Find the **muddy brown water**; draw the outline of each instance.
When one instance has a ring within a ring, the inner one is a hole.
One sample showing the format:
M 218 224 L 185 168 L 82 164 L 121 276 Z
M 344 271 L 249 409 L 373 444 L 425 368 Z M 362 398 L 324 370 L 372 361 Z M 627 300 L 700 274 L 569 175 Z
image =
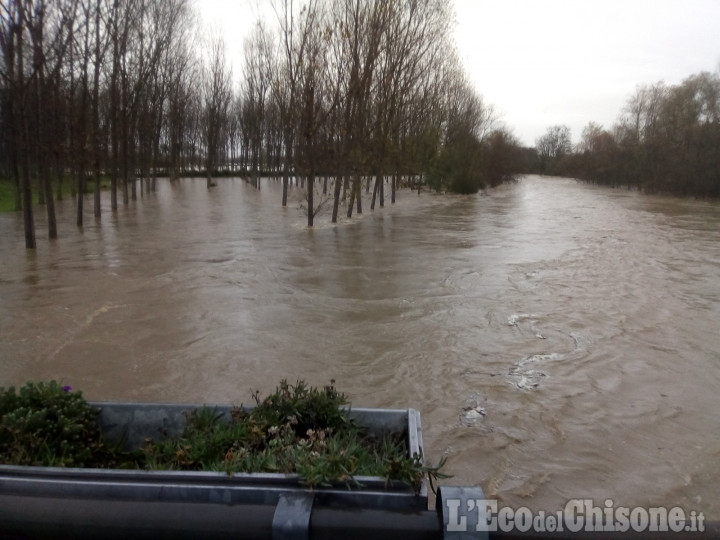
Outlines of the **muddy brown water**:
M 679 505 L 720 520 L 720 413 L 720 203 L 651 196 L 590 186 L 568 179 L 531 177 L 477 196 L 437 196 L 400 191 L 398 203 L 332 226 L 324 213 L 313 231 L 306 229 L 295 189 L 288 208 L 280 208 L 280 184 L 265 179 L 260 192 L 238 179 L 223 179 L 209 192 L 203 180 L 159 181 L 158 190 L 112 215 L 107 206 L 99 224 L 89 214 L 82 233 L 73 226 L 74 203 L 59 204 L 60 241 L 47 243 L 42 216 L 38 216 L 38 252 L 24 250 L 20 215 L 0 214 L 0 385 L 21 384 L 29 379 L 58 378 L 94 400 L 248 403 L 255 388 L 266 394 L 283 378 L 323 385 L 333 379 L 357 407 L 416 407 L 422 414 L 426 454 L 432 463 L 447 455 L 448 484 L 482 486 L 486 494 L 511 505 L 556 511 L 572 498 L 612 499 L 616 505 Z

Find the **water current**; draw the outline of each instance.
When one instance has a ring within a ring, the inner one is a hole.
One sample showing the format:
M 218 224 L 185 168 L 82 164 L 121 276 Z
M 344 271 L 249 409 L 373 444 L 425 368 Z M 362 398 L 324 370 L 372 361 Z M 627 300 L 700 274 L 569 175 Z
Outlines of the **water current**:
M 474 197 L 401 192 L 397 202 L 331 226 L 324 212 L 308 230 L 295 187 L 288 208 L 280 207 L 280 184 L 265 179 L 259 191 L 239 179 L 222 179 L 208 192 L 204 180 L 159 181 L 158 189 L 112 214 L 105 199 L 102 220 L 93 221 L 91 207 L 83 231 L 74 228 L 74 202 L 59 203 L 60 240 L 48 243 L 42 216 L 38 215 L 38 252 L 24 250 L 21 215 L 0 214 L 0 386 L 56 377 L 95 400 L 249 403 L 253 389 L 269 393 L 282 378 L 324 385 L 332 379 L 357 407 L 416 407 L 422 416 L 426 458 L 432 463 L 447 456 L 448 485 L 481 485 L 487 494 L 511 505 L 556 511 L 572 498 L 612 499 L 616 505 L 678 505 L 720 520 L 720 413 L 720 203 L 652 196 L 591 186 L 567 179 L 530 176 Z

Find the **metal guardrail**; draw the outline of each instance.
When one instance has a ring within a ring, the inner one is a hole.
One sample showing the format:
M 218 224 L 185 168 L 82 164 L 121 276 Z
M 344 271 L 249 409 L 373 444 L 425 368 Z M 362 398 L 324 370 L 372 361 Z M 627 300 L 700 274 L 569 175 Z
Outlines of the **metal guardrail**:
M 451 510 L 470 509 L 485 496 L 481 488 L 444 486 L 438 489 L 435 510 L 429 510 L 426 485 L 418 496 L 406 485 L 386 486 L 382 478 L 360 477 L 363 489 L 325 488 L 310 491 L 298 486 L 296 475 L 248 474 L 229 475 L 202 472 L 72 469 L 0 465 L 0 538 L 66 538 L 139 539 L 182 538 L 301 540 L 344 539 L 439 539 L 443 540 L 528 539 L 671 538 L 701 539 L 720 538 L 720 522 L 705 523 L 705 532 L 672 533 L 644 532 L 613 533 L 591 532 L 495 532 L 477 531 L 478 512 L 463 513 L 463 527 L 457 527 L 458 515 Z M 158 431 L 170 434 L 181 431 L 188 405 L 128 404 L 107 404 L 102 404 L 101 423 L 106 433 L 127 437 L 129 444 L 137 444 Z M 380 433 L 385 431 L 406 432 L 411 453 L 422 451 L 422 431 L 419 413 L 412 409 L 397 410 L 353 409 L 352 414 L 361 423 Z
M 436 510 L 419 510 L 324 506 L 319 504 L 312 492 L 282 494 L 275 504 L 248 504 L 238 505 L 183 502 L 109 501 L 102 499 L 68 499 L 60 497 L 43 497 L 40 504 L 33 497 L 0 495 L 0 536 L 4 538 L 101 538 L 105 540 L 117 539 L 200 538 L 217 539 L 320 540 L 339 539 L 348 540 L 385 539 L 434 540 L 597 539 L 611 538 L 632 539 L 666 538 L 701 539 L 720 538 L 720 522 L 705 523 L 705 532 L 685 533 L 631 532 L 621 533 L 583 532 L 477 532 L 469 514 L 466 531 L 448 531 L 449 519 L 447 499 L 460 500 L 462 508 L 470 499 L 484 499 L 481 488 L 444 487 L 439 490 Z

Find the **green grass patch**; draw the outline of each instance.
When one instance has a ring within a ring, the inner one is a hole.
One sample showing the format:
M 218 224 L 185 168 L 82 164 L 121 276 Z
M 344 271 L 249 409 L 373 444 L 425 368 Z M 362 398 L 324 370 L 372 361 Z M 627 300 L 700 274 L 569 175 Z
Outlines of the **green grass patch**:
M 9 212 L 15 210 L 15 189 L 13 184 L 8 180 L 0 179 L 0 212 Z
M 13 182 L 9 179 L 0 177 L 0 212 L 8 212 L 15 211 L 15 190 Z M 63 180 L 61 192 L 63 199 L 70 199 L 74 197 L 75 188 L 74 187 L 75 181 L 72 177 L 66 176 Z M 38 187 L 37 180 L 33 180 L 33 200 L 35 205 L 38 206 L 40 193 Z M 110 189 L 111 183 L 109 176 L 101 176 L 100 186 L 101 190 L 105 190 Z M 94 179 L 88 179 L 85 188 L 85 194 L 91 194 L 94 192 Z M 53 180 L 53 197 L 57 200 L 57 183 Z M 122 189 L 120 182 L 117 188 Z

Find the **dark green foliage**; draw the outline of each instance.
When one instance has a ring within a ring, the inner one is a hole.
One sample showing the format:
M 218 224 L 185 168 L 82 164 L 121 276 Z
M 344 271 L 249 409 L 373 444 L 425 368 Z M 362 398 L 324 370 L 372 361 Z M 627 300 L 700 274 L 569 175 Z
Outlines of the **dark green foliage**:
M 262 401 L 255 393 L 257 406 L 252 410 L 234 409 L 231 420 L 211 409 L 193 410 L 189 415 L 183 436 L 179 439 L 151 443 L 144 449 L 147 467 L 153 469 L 212 470 L 231 473 L 250 472 L 298 473 L 301 483 L 312 487 L 336 483 L 357 484 L 355 476 L 382 476 L 388 481 L 401 481 L 419 488 L 425 473 L 440 477 L 439 470 L 423 467 L 420 456 L 409 457 L 403 434 L 388 434 L 380 440 L 370 436 L 350 419 L 345 397 L 332 386 L 316 389 L 299 380 L 294 386 L 282 381 L 275 391 Z
M 466 126 L 461 124 L 448 129 L 447 141 L 433 159 L 428 176 L 428 184 L 437 191 L 448 191 L 461 194 L 470 194 L 514 180 L 513 174 L 519 171 L 520 154 L 519 144 L 509 132 L 502 130 L 494 131 L 481 140 Z
M 269 425 L 280 425 L 293 415 L 297 421 L 294 428 L 296 434 L 302 435 L 309 429 L 328 428 L 334 430 L 342 429 L 348 425 L 349 421 L 347 412 L 341 408 L 348 403 L 346 396 L 335 389 L 333 385 L 318 389 L 307 386 L 303 381 L 299 381 L 293 386 L 283 380 L 273 393 L 261 401 L 256 397 L 257 405 L 252 414 L 254 418 Z
M 11 181 L 5 179 L 0 176 L 0 212 L 16 211 L 15 204 L 15 189 Z
M 356 476 L 381 476 L 388 482 L 399 481 L 419 488 L 426 473 L 431 479 L 442 477 L 439 468 L 423 467 L 421 456 L 409 456 L 405 433 L 390 433 L 379 439 L 368 434 L 349 417 L 346 397 L 332 386 L 316 389 L 299 380 L 294 386 L 282 381 L 275 391 L 263 400 L 255 393 L 256 407 L 251 409 L 237 408 L 228 416 L 209 407 L 188 411 L 184 433 L 180 438 L 149 441 L 143 449 L 128 453 L 119 452 L 121 440 L 111 446 L 102 438 L 97 421 L 98 410 L 87 403 L 80 393 L 51 380 L 47 383 L 27 383 L 17 394 L 14 388 L 0 390 L 0 463 L 20 465 L 222 471 L 227 473 L 248 472 L 297 473 L 302 484 L 312 487 L 337 483 L 357 486 Z
M 466 194 L 476 193 L 484 187 L 481 156 L 482 152 L 482 147 L 480 142 L 474 134 L 463 126 L 459 126 L 454 129 L 450 130 L 445 144 L 436 156 L 428 176 L 431 187 L 438 191 L 447 190 L 455 193 Z
M 0 389 L 0 462 L 22 465 L 81 467 L 90 464 L 103 447 L 97 422 L 98 409 L 88 405 L 80 392 L 72 392 L 70 387 L 64 387 L 55 381 L 25 384 L 16 394 L 15 388 Z
M 516 181 L 514 174 L 521 172 L 522 151 L 519 144 L 512 134 L 504 130 L 496 130 L 487 137 L 483 144 L 483 172 L 485 184 L 491 187 L 495 187 L 503 183 Z
M 576 152 L 566 154 L 553 162 L 547 170 L 540 168 L 539 172 L 573 176 L 601 185 L 634 187 L 647 192 L 658 192 L 685 196 L 720 197 L 720 73 L 703 72 L 689 77 L 679 85 L 667 86 L 663 83 L 638 87 L 636 94 L 629 99 L 618 123 L 609 131 L 594 123 L 587 124 Z

